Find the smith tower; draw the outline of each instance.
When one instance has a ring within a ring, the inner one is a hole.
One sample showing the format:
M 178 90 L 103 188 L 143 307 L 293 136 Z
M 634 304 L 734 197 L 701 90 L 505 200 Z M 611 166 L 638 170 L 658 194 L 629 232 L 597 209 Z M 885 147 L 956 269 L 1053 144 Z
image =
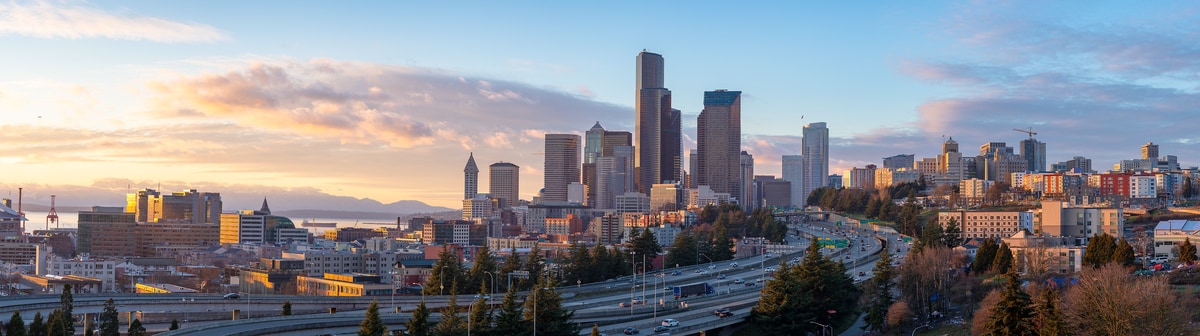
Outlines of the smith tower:
M 638 191 L 648 195 L 653 184 L 660 183 L 667 180 L 676 181 L 680 179 L 681 150 L 680 146 L 681 134 L 680 111 L 671 108 L 671 92 L 664 86 L 664 58 L 658 54 L 644 51 L 638 54 L 636 64 L 637 76 L 636 91 L 635 163 L 638 174 Z
M 464 169 L 465 180 L 464 181 L 464 200 L 474 199 L 478 192 L 478 176 L 479 170 L 473 158 L 473 153 L 471 153 Z

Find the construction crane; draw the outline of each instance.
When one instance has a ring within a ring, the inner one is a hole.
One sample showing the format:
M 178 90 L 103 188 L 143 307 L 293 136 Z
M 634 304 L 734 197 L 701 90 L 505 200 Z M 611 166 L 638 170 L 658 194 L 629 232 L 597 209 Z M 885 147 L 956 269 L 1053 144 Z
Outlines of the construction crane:
M 46 230 L 49 230 L 49 224 L 53 222 L 56 226 L 56 228 L 59 228 L 59 215 L 58 215 L 55 207 L 56 199 L 56 195 L 51 195 L 51 204 L 47 218 Z
M 1036 135 L 1039 134 L 1032 130 L 1032 127 L 1031 127 L 1027 130 L 1020 129 L 1016 129 L 1014 128 L 1013 130 L 1018 132 L 1027 133 L 1031 139 Z

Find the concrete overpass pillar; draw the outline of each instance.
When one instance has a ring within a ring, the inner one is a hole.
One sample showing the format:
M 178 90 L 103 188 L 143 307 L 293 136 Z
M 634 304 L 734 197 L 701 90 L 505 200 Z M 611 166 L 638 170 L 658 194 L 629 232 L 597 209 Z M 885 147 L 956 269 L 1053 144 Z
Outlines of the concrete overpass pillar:
M 395 313 L 397 313 L 397 314 L 401 312 L 401 307 L 397 306 L 395 308 Z

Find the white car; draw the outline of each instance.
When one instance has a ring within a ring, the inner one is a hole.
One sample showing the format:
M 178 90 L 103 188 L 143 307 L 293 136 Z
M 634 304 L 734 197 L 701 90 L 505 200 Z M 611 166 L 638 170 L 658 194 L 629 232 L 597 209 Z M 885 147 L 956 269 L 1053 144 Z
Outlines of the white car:
M 679 325 L 679 321 L 675 319 L 664 319 L 661 323 L 662 326 L 673 327 L 675 327 Z

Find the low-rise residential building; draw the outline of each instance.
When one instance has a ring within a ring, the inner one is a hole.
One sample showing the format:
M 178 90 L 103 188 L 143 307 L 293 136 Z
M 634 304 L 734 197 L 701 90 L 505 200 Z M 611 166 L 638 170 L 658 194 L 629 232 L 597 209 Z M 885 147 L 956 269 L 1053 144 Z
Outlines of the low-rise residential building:
M 1200 221 L 1190 220 L 1170 220 L 1159 222 L 1154 229 L 1154 258 L 1178 259 L 1178 253 L 1177 245 L 1181 244 L 1185 239 L 1189 239 L 1193 245 L 1200 244 Z
M 1124 235 L 1124 222 L 1123 209 L 1119 208 L 1084 206 L 1074 206 L 1069 202 L 1049 201 L 1043 201 L 1040 216 L 1036 221 L 1034 228 L 1031 232 L 1038 235 L 1043 235 L 1051 237 L 1066 237 L 1072 240 L 1074 246 L 1085 246 L 1089 238 L 1094 235 L 1104 233 L 1119 239 Z
M 82 258 L 66 259 L 51 257 L 44 263 L 39 263 L 38 266 L 44 266 L 37 269 L 36 274 L 41 275 L 69 276 L 68 275 L 97 279 L 101 281 L 100 292 L 116 292 L 115 282 L 116 266 L 119 261 L 113 260 Z
M 959 210 L 938 212 L 938 223 L 945 227 L 952 221 L 958 223 L 964 239 L 983 238 L 998 239 L 1011 236 L 1022 229 L 1029 230 L 1033 229 L 1033 213 L 1025 211 L 974 211 Z
M 1022 231 L 1001 240 L 1008 244 L 1013 253 L 1013 265 L 1020 274 L 1071 274 L 1081 271 L 1083 263 L 1082 259 L 1086 247 L 1075 245 L 1073 240 L 1067 237 L 1050 237 L 1032 234 Z

